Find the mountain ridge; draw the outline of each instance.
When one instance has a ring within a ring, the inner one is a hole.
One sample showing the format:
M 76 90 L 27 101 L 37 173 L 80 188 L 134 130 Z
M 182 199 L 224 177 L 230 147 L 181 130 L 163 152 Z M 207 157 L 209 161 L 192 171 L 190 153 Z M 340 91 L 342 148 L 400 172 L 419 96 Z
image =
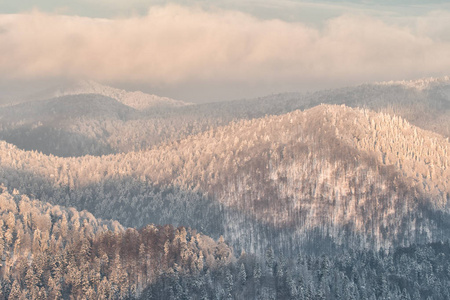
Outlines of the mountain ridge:
M 27 117 L 21 117 L 21 107 L 14 106 L 4 110 L 18 117 L 14 120 L 0 119 L 0 138 L 8 137 L 8 141 L 23 140 L 25 135 L 28 146 L 24 149 L 32 149 L 63 156 L 78 156 L 86 154 L 101 155 L 108 153 L 120 153 L 150 149 L 166 142 L 174 141 L 240 120 L 261 118 L 267 115 L 281 115 L 299 109 L 303 110 L 322 104 L 343 104 L 356 108 L 360 107 L 399 116 L 418 127 L 436 132 L 446 137 L 450 137 L 450 85 L 445 80 L 435 79 L 423 79 L 416 82 L 432 82 L 430 87 L 419 90 L 399 83 L 385 84 L 369 84 L 345 88 L 321 91 L 309 94 L 298 94 L 294 93 L 280 94 L 254 99 L 227 102 L 178 106 L 154 107 L 148 110 L 137 110 L 123 118 L 112 117 L 108 119 L 103 117 L 102 108 L 94 110 L 91 118 L 77 118 L 69 113 L 60 115 L 65 119 L 70 119 L 72 124 L 65 125 L 58 122 L 58 115 L 53 115 L 54 122 L 47 130 L 53 132 L 64 131 L 53 135 L 51 144 L 43 147 L 33 134 L 33 128 L 43 122 L 42 117 L 38 115 L 33 124 Z M 98 97 L 93 94 L 72 95 L 71 97 L 88 99 Z M 85 144 L 95 145 L 86 148 Z M 39 104 L 28 103 L 32 106 Z M 94 114 L 98 114 L 97 120 Z
M 164 106 L 174 107 L 188 105 L 188 103 L 166 97 L 162 97 L 145 93 L 138 91 L 128 92 L 128 91 L 104 85 L 91 80 L 83 80 L 70 84 L 70 85 L 57 88 L 52 92 L 53 97 L 57 97 L 69 95 L 92 94 L 98 94 L 115 99 L 120 102 L 135 109 L 142 110 L 146 110 L 153 107 Z

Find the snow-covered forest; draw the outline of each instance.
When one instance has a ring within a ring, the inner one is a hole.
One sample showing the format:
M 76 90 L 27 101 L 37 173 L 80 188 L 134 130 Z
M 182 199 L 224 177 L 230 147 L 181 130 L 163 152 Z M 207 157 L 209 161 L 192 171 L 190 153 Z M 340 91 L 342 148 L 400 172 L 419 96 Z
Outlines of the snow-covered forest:
M 0 107 L 0 238 L 2 297 L 13 299 L 84 299 L 428 299 L 447 299 L 449 295 L 450 181 L 450 82 L 447 78 L 405 82 L 389 82 L 304 94 L 281 94 L 255 99 L 206 104 L 192 104 L 138 92 L 128 92 L 91 82 L 46 91 L 28 99 Z
M 0 249 L 3 253 L 1 264 L 0 298 L 6 299 L 50 299 L 73 298 L 100 299 L 254 299 L 421 299 L 427 297 L 434 299 L 447 299 L 450 295 L 450 247 L 448 243 L 436 243 L 397 249 L 391 252 L 362 250 L 326 255 L 307 255 L 300 252 L 293 258 L 275 254 L 270 246 L 260 257 L 243 252 L 237 257 L 221 238 L 217 241 L 191 230 L 181 227 L 148 225 L 139 230 L 123 228 L 119 223 L 99 220 L 88 213 L 42 203 L 15 192 L 12 196 L 1 186 L 0 203 Z
M 217 242 L 206 236 L 182 227 L 147 225 L 139 230 L 123 227 L 116 221 L 111 222 L 99 220 L 86 211 L 79 212 L 72 208 L 68 209 L 43 203 L 18 193 L 10 194 L 1 187 L 0 200 L 0 249 L 2 253 L 0 295 L 9 299 L 58 299 L 67 297 L 97 299 L 140 297 L 145 289 L 156 282 L 164 274 L 170 276 L 175 272 L 182 274 L 194 274 L 230 263 L 233 259 L 232 251 L 222 239 Z
M 53 204 L 66 205 L 88 210 L 100 217 L 117 219 L 127 226 L 141 227 L 147 223 L 187 225 L 217 237 L 225 231 L 232 242 L 248 251 L 262 252 L 271 238 L 258 239 L 259 235 L 273 227 L 273 240 L 287 248 L 296 249 L 302 238 L 310 232 L 319 230 L 323 236 L 330 236 L 338 243 L 377 248 L 409 244 L 418 241 L 431 241 L 446 234 L 446 228 L 432 218 L 423 218 L 423 214 L 439 210 L 448 214 L 450 163 L 448 139 L 413 126 L 400 117 L 341 106 L 322 105 L 305 111 L 296 111 L 283 115 L 240 121 L 174 142 L 166 143 L 151 150 L 104 156 L 87 156 L 76 158 L 63 158 L 20 150 L 9 144 L 2 142 L 1 163 L 3 171 L 0 175 L 8 188 L 17 190 Z M 289 242 L 280 242 L 293 237 L 298 237 Z

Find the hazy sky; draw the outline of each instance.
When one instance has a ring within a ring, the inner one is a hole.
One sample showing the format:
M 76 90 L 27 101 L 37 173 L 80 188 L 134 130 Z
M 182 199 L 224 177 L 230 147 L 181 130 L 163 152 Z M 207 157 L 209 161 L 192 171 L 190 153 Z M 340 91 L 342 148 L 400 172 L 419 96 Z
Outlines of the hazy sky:
M 124 88 L 137 89 L 183 100 L 203 102 L 256 96 L 287 91 L 300 91 L 357 84 L 374 81 L 407 79 L 448 75 L 450 68 L 450 1 L 394 1 L 241 1 L 236 0 L 192 1 L 97 0 L 28 0 L 14 1 L 0 0 L 0 88 L 4 90 L 26 86 L 45 87 L 63 80 L 90 79 Z

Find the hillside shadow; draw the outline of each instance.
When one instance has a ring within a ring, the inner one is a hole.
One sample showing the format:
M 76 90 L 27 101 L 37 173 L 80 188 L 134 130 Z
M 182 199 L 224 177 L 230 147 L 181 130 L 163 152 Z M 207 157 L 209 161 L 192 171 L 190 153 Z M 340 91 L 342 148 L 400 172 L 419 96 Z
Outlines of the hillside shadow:
M 115 151 L 107 144 L 95 138 L 91 138 L 79 133 L 70 132 L 62 129 L 58 129 L 47 126 L 41 126 L 34 128 L 22 126 L 24 127 L 3 131 L 0 132 L 0 139 L 12 144 L 16 146 L 17 148 L 28 151 L 34 150 L 49 155 L 53 155 L 63 157 L 75 157 L 87 155 L 103 155 L 116 153 Z

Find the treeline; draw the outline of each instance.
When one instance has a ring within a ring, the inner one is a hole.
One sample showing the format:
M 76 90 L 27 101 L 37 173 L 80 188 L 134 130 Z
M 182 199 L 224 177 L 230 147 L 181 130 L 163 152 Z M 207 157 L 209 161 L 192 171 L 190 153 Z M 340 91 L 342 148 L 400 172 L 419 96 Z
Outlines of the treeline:
M 179 274 L 192 276 L 205 270 L 214 269 L 233 261 L 233 253 L 222 238 L 217 242 L 208 237 L 182 227 L 148 225 L 139 230 L 125 229 L 116 222 L 108 222 L 95 219 L 90 213 L 48 205 L 17 194 L 11 195 L 1 187 L 0 200 L 0 254 L 2 259 L 0 269 L 0 299 L 127 299 L 138 298 L 147 287 L 158 281 L 160 277 L 175 271 Z

